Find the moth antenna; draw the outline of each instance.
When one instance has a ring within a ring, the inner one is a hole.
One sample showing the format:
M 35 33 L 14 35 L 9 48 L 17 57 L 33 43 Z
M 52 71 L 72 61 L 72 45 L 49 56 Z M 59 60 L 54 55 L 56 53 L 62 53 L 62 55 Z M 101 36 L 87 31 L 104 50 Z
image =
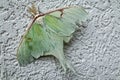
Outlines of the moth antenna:
M 28 7 L 28 12 L 34 17 L 39 13 L 37 8 L 35 6 L 33 2 L 31 7 Z

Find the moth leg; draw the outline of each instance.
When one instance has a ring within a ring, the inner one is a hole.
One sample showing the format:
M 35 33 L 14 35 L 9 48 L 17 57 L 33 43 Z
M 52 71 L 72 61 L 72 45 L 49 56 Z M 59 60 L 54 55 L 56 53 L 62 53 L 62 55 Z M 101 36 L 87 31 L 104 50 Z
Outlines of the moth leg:
M 42 13 L 44 12 L 41 12 L 39 7 L 38 6 L 38 12 L 39 14 Z

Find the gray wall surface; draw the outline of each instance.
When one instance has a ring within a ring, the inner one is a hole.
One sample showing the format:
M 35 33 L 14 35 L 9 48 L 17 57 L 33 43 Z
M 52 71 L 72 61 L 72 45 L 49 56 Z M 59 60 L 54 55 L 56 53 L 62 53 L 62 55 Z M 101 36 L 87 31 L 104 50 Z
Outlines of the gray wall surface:
M 40 0 L 0 0 L 0 79 L 3 80 L 120 80 L 120 0 L 43 0 L 43 2 Z M 71 62 L 73 66 L 76 70 L 80 76 L 76 76 L 73 72 L 69 71 L 65 74 L 62 67 L 61 66 L 56 58 L 52 57 L 44 57 L 24 67 L 20 67 L 16 58 L 16 50 L 19 44 L 21 37 L 24 33 L 28 23 L 32 20 L 25 15 L 30 15 L 27 11 L 28 7 L 33 1 L 39 8 L 42 12 L 45 12 L 50 9 L 53 9 L 61 7 L 68 5 L 82 5 L 86 10 L 89 14 L 87 21 L 83 24 L 87 28 L 81 28 L 81 31 L 76 31 L 72 40 L 69 44 L 65 45 L 64 49 L 66 58 Z

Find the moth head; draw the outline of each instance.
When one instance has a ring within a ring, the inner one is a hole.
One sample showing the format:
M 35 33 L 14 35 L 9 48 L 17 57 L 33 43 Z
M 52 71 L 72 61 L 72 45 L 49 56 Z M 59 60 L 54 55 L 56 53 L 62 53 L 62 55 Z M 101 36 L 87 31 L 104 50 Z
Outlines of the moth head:
M 42 17 L 38 17 L 35 22 L 39 24 L 43 24 L 43 20 L 44 16 L 40 16 Z

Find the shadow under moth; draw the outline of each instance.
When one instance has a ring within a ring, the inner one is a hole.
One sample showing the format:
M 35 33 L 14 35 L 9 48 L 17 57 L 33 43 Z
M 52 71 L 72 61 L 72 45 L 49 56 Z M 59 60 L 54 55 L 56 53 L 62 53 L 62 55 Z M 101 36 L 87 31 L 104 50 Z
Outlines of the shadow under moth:
M 18 61 L 21 66 L 24 66 L 32 62 L 42 56 L 52 55 L 52 56 L 56 57 L 59 61 L 65 72 L 68 68 L 74 72 L 75 72 L 74 68 L 70 65 L 69 60 L 68 62 L 65 58 L 63 49 L 64 43 L 68 43 L 72 37 L 74 35 L 72 35 L 76 30 L 78 26 L 77 27 L 76 22 L 81 24 L 82 21 L 85 21 L 87 14 L 83 7 L 79 6 L 72 6 L 61 8 L 54 10 L 49 11 L 45 13 L 39 13 L 37 9 L 36 9 L 34 5 L 31 6 L 33 7 L 29 7 L 29 12 L 33 15 L 33 19 L 31 23 L 28 26 L 28 28 L 22 38 L 18 48 L 17 51 L 17 57 Z

